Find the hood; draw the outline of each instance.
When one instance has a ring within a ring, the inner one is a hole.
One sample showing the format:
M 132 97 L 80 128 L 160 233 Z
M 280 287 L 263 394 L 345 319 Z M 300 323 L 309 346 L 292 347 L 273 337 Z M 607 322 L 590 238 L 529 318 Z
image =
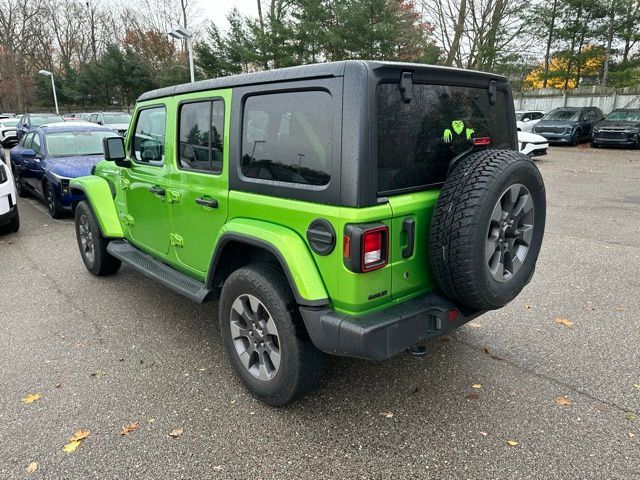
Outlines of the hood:
M 103 125 L 114 130 L 126 130 L 130 127 L 128 123 L 112 123 L 106 124 L 106 123 Z
M 634 121 L 605 121 L 600 122 L 594 127 L 597 128 L 618 129 L 623 130 L 631 128 L 640 128 L 640 122 Z
M 523 143 L 547 143 L 547 139 L 539 135 L 527 132 L 518 131 L 518 142 Z
M 47 158 L 46 170 L 59 176 L 69 178 L 73 178 L 90 175 L 92 167 L 104 158 L 102 154 L 98 155 L 82 156 L 73 157 Z

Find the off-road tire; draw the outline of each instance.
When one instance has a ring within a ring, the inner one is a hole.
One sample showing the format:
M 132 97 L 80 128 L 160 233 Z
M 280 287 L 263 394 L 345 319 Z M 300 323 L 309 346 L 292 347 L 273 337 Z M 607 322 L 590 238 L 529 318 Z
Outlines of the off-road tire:
M 483 150 L 469 155 L 454 166 L 442 189 L 433 213 L 429 237 L 429 252 L 433 276 L 440 290 L 450 299 L 472 308 L 484 310 L 500 308 L 516 297 L 532 277 L 543 236 L 546 211 L 545 190 L 543 180 L 537 168 L 529 158 L 519 152 L 503 150 Z M 491 274 L 485 258 L 485 250 L 492 212 L 503 194 L 512 186 L 517 184 L 524 185 L 530 192 L 534 206 L 534 228 L 528 251 L 518 271 L 509 280 L 498 282 Z
M 233 272 L 224 283 L 219 304 L 219 319 L 221 339 L 233 368 L 249 391 L 260 400 L 272 406 L 284 405 L 302 397 L 318 385 L 326 369 L 326 355 L 313 345 L 305 329 L 294 297 L 284 276 L 276 267 L 261 263 L 241 268 Z M 257 378 L 244 366 L 236 349 L 231 331 L 231 313 L 233 302 L 244 295 L 250 295 L 258 299 L 268 311 L 276 325 L 278 333 L 280 357 L 279 367 L 273 378 L 265 381 Z
M 78 245 L 82 259 L 88 271 L 96 276 L 104 276 L 113 274 L 117 272 L 121 265 L 121 261 L 108 253 L 107 248 L 109 240 L 103 237 L 94 215 L 90 207 L 87 202 L 83 200 L 77 206 L 75 210 L 75 222 L 76 236 Z M 90 232 L 93 244 L 93 257 L 90 257 L 85 250 L 81 238 L 81 225 L 85 226 L 83 218 L 86 219 L 86 226 Z

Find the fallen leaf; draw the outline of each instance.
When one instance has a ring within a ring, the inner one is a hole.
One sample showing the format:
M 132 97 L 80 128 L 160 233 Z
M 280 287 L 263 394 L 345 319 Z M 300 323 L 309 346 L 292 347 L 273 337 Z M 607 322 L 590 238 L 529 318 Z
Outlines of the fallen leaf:
M 483 386 L 480 384 L 474 384 L 473 383 L 472 388 L 477 389 L 479 389 Z
M 212 469 L 216 471 L 220 471 L 224 468 L 220 465 L 216 465 L 218 466 L 213 466 Z
M 481 324 L 475 323 L 468 323 L 468 326 L 472 328 L 481 328 L 482 326 Z
M 525 304 L 525 308 L 527 309 L 531 309 L 532 307 L 531 305 L 527 304 Z
M 566 318 L 558 316 L 556 316 L 554 321 L 557 323 L 569 328 L 572 328 L 575 324 L 575 323 Z
M 63 447 L 63 451 L 67 453 L 71 453 L 75 451 L 78 447 L 80 445 L 81 441 L 71 441 Z
M 490 354 L 490 349 L 488 347 L 484 347 L 483 350 L 484 353 L 486 354 Z
M 177 438 L 183 434 L 183 429 L 181 428 L 177 428 L 173 430 L 167 435 L 173 438 Z
M 391 412 L 380 412 L 380 415 L 385 417 L 386 418 L 393 418 L 394 414 Z
M 627 420 L 634 421 L 637 419 L 637 415 L 633 412 L 626 412 L 625 415 L 625 417 Z
M 443 343 L 447 343 L 450 342 L 451 338 L 452 337 L 446 336 L 442 336 L 439 338 L 439 342 Z
M 492 353 L 491 358 L 497 361 L 501 361 L 505 360 L 503 358 L 498 356 L 498 355 L 493 354 Z
M 634 387 L 638 389 L 640 389 L 640 384 L 634 384 Z
M 72 436 L 69 441 L 71 442 L 76 441 L 81 441 L 85 439 L 91 434 L 91 430 L 77 430 Z
M 515 390 L 509 390 L 507 393 L 511 396 L 515 396 L 517 393 L 517 391 Z
M 598 411 L 604 412 L 608 411 L 608 406 L 604 404 L 600 404 L 596 407 Z
M 32 474 L 30 473 L 34 473 L 38 468 L 38 466 L 37 462 L 31 462 L 26 468 L 27 473 Z
M 470 392 L 466 394 L 465 397 L 470 400 L 475 400 L 479 398 L 479 394 L 478 394 L 474 392 Z
M 107 373 L 103 371 L 97 371 L 92 373 L 91 372 L 91 376 L 97 378 L 99 378 L 103 376 L 107 375 Z
M 634 438 L 635 436 L 636 435 L 632 432 L 628 432 L 629 439 L 630 438 Z
M 40 393 L 36 393 L 34 394 L 30 394 L 22 398 L 22 402 L 26 404 L 29 404 L 34 402 L 40 399 L 41 398 L 41 394 Z
M 616 306 L 615 309 L 617 311 L 624 311 L 625 309 L 625 308 L 620 306 Z
M 124 436 L 129 434 L 137 429 L 140 425 L 138 421 L 137 421 L 130 423 L 122 427 L 120 434 Z
M 507 440 L 507 444 L 512 447 L 515 446 L 519 445 L 519 442 L 514 440 Z
M 415 386 L 411 388 L 409 393 L 411 394 L 415 394 L 419 392 L 420 391 L 420 387 L 419 386 Z
M 560 406 L 567 406 L 572 405 L 572 401 L 568 398 L 565 396 L 559 396 L 555 398 L 555 403 Z
M 59 388 L 61 387 L 61 383 L 58 383 L 54 385 L 54 388 Z
M 487 436 L 489 434 L 486 432 L 482 431 L 478 432 L 483 436 Z
M 153 424 L 155 422 L 155 418 L 150 418 L 146 421 L 150 424 Z

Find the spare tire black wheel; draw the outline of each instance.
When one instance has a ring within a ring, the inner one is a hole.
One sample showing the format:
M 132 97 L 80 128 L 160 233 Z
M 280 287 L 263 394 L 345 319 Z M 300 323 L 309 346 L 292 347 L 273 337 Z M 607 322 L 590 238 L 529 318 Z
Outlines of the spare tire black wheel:
M 483 150 L 469 155 L 454 166 L 442 189 L 433 213 L 429 238 L 430 259 L 434 278 L 441 291 L 449 298 L 466 306 L 483 310 L 500 308 L 515 298 L 531 279 L 541 246 L 545 225 L 546 203 L 544 182 L 538 169 L 528 157 L 518 152 L 505 150 Z

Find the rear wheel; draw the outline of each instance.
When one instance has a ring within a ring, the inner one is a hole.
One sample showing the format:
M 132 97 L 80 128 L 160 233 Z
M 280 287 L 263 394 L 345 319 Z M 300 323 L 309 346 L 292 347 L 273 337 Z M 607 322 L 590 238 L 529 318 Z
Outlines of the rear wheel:
M 465 305 L 482 310 L 500 308 L 517 296 L 531 278 L 540 249 L 544 230 L 546 205 L 543 180 L 537 168 L 526 156 L 513 151 L 487 150 L 471 154 L 454 167 L 442 190 L 433 214 L 430 235 L 430 258 L 434 277 L 441 290 L 450 298 Z
M 113 274 L 118 270 L 121 264 L 120 260 L 114 257 L 107 252 L 107 248 L 109 241 L 103 237 L 93 213 L 86 201 L 81 201 L 78 205 L 75 212 L 75 224 L 77 240 L 82 259 L 86 267 L 93 275 L 102 276 Z
M 325 370 L 326 355 L 315 348 L 307 334 L 300 317 L 295 299 L 285 278 L 277 268 L 266 264 L 256 264 L 236 270 L 227 279 L 221 292 L 219 315 L 221 338 L 232 366 L 250 392 L 269 405 L 283 405 L 302 397 L 318 384 Z
M 13 233 L 18 231 L 20 226 L 19 212 L 18 214 L 17 210 L 15 216 L 11 219 L 10 223 L 6 225 L 0 226 L 0 233 Z

